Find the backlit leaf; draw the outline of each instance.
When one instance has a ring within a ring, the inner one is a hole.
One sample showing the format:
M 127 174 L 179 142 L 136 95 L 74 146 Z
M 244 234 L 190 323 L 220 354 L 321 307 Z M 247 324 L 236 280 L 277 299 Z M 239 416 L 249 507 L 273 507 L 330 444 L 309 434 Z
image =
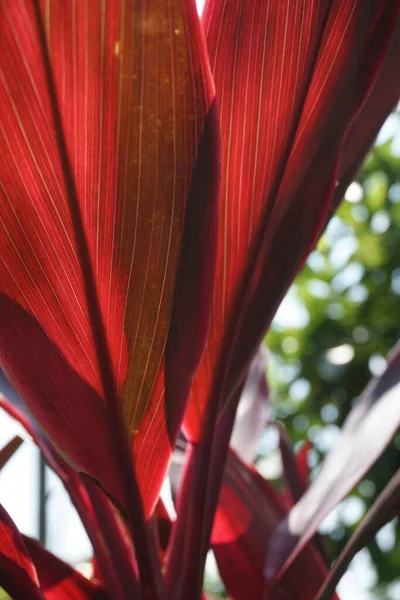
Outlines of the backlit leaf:
M 126 433 L 131 438 L 147 512 L 155 501 L 168 460 L 171 443 L 179 427 L 190 381 L 204 345 L 213 273 L 213 243 L 215 194 L 218 176 L 218 147 L 212 84 L 194 0 L 132 0 L 31 2 L 8 0 L 1 4 L 1 99 L 3 115 L 0 143 L 2 192 L 0 226 L 2 245 L 0 270 L 1 292 L 0 360 L 4 370 L 50 438 L 74 466 L 96 478 L 120 501 L 122 496 L 113 454 L 108 412 L 120 401 Z M 177 382 L 177 358 L 172 351 L 186 346 L 190 334 L 192 344 L 180 366 L 181 379 Z M 177 316 L 177 309 L 194 296 L 199 298 Z M 183 276 L 191 266 L 197 268 L 190 278 Z M 199 213 L 204 216 L 201 231 L 198 227 Z
M 38 577 L 34 566 L 24 543 L 21 535 L 16 526 L 4 508 L 0 504 L 0 585 L 5 591 L 9 593 L 14 600 L 41 600 L 42 596 L 40 591 Z

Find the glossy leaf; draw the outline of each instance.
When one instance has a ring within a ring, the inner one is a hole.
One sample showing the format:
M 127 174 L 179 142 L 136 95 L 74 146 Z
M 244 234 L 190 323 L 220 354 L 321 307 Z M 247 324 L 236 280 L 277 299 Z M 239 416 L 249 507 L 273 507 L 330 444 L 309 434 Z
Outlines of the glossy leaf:
M 274 528 L 286 511 L 284 500 L 270 483 L 262 478 L 253 468 L 246 465 L 232 452 L 229 457 L 223 483 L 219 506 L 216 514 L 212 537 L 212 547 L 215 554 L 220 572 L 229 594 L 237 600 L 253 600 L 275 598 L 286 600 L 312 600 L 327 574 L 328 570 L 321 557 L 313 545 L 309 545 L 298 558 L 277 587 L 267 588 L 264 579 L 264 562 L 267 545 Z
M 214 96 L 200 25 L 193 0 L 121 1 L 16 2 L 9 0 L 1 5 L 1 100 L 4 114 L 1 142 L 1 234 L 2 238 L 0 358 L 3 368 L 52 441 L 74 466 L 94 477 L 119 500 L 123 499 L 113 458 L 116 430 L 109 428 L 110 416 L 119 410 L 120 397 L 125 429 L 131 439 L 147 513 L 155 503 L 173 437 L 177 434 L 191 378 L 201 354 L 205 338 L 213 272 L 214 210 L 218 168 Z M 177 380 L 177 355 L 188 343 L 192 341 Z M 194 296 L 197 300 L 178 315 L 177 310 Z M 205 217 L 201 232 L 197 226 L 199 212 Z M 191 277 L 183 277 L 192 266 L 197 268 Z
M 18 449 L 23 442 L 22 438 L 16 435 L 0 450 L 0 471 L 14 454 Z
M 110 596 L 105 591 L 88 580 L 80 573 L 41 546 L 38 542 L 26 536 L 23 536 L 24 543 L 35 565 L 43 594 L 45 600 L 107 600 Z
M 353 534 L 335 562 L 315 600 L 329 600 L 332 592 L 345 572 L 355 554 L 361 549 L 369 543 L 369 542 L 384 525 L 400 514 L 400 471 L 397 471 L 365 516 L 361 524 Z
M 396 432 L 400 424 L 400 406 L 398 399 L 400 388 L 400 345 L 397 345 L 389 357 L 387 368 L 381 376 L 372 380 L 345 420 L 340 436 L 326 457 L 318 474 L 310 486 L 277 529 L 271 541 L 266 563 L 266 573 L 272 580 L 278 573 L 283 574 L 307 542 L 314 534 L 322 520 L 353 488 L 379 457 Z
M 42 596 L 36 571 L 25 545 L 22 537 L 16 526 L 4 508 L 0 504 L 0 585 L 15 600 L 41 600 Z

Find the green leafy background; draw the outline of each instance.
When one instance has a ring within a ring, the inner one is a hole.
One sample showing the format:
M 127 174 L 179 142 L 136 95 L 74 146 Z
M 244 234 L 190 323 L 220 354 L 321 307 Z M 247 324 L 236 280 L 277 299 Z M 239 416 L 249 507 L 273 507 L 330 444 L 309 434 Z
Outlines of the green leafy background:
M 400 292 L 400 156 L 397 132 L 400 128 L 400 114 L 393 114 L 389 122 L 395 137 L 375 147 L 369 156 L 356 182 L 348 191 L 346 197 L 295 283 L 289 295 L 296 300 L 297 311 L 307 322 L 300 328 L 285 326 L 276 319 L 266 339 L 271 353 L 269 376 L 273 392 L 273 412 L 286 426 L 293 441 L 297 443 L 309 438 L 314 444 L 310 466 L 316 468 L 336 436 L 354 401 L 374 374 L 379 374 L 385 365 L 384 358 L 399 338 Z M 368 508 L 400 465 L 400 433 L 366 478 L 326 524 L 328 554 L 333 559 L 340 551 Z M 370 570 L 369 577 L 377 598 L 391 598 L 395 587 L 393 583 L 400 575 L 400 530 L 398 519 L 384 529 L 363 553 Z M 329 349 L 343 347 L 332 354 Z

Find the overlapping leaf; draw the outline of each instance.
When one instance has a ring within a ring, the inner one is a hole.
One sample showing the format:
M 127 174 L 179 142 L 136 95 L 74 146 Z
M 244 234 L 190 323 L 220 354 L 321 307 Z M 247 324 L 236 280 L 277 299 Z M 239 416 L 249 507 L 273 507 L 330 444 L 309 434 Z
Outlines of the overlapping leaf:
M 235 454 L 231 452 L 228 461 L 212 535 L 212 545 L 221 575 L 229 593 L 237 600 L 257 600 L 261 598 L 277 598 L 291 600 L 313 600 L 328 571 L 321 557 L 313 545 L 309 545 L 292 566 L 278 586 L 271 586 L 268 590 L 264 578 L 264 562 L 267 545 L 276 524 L 285 513 L 285 503 L 273 486 L 265 480 L 252 468 L 245 465 Z
M 136 563 L 133 557 L 133 550 L 131 542 L 127 537 L 126 527 L 121 521 L 117 512 L 103 492 L 89 479 L 85 480 L 72 469 L 52 445 L 29 413 L 16 392 L 0 370 L 0 407 L 21 424 L 39 447 L 50 466 L 62 481 L 80 517 L 93 546 L 102 581 L 106 581 L 108 588 L 116 598 L 124 598 L 124 588 L 131 593 L 136 593 L 137 587 Z
M 103 2 L 70 0 L 53 2 L 7 1 L 1 4 L 1 88 L 2 118 L 1 141 L 1 299 L 0 356 L 2 366 L 53 442 L 74 466 L 97 478 L 116 498 L 122 498 L 112 454 L 107 411 L 120 398 L 125 427 L 132 441 L 147 511 L 154 503 L 168 458 L 169 438 L 175 435 L 183 410 L 190 380 L 199 359 L 205 337 L 213 271 L 213 216 L 218 167 L 216 126 L 212 87 L 201 30 L 193 0 L 156 1 L 110 0 Z M 189 336 L 191 344 L 177 378 L 179 353 L 188 345 Z M 201 230 L 198 226 L 199 214 L 205 216 Z
M 4 508 L 0 504 L 0 585 L 15 600 L 42 600 L 38 577 L 34 566 L 25 545 L 22 537 L 16 526 Z
M 379 95 L 385 95 L 384 79 L 379 79 L 379 72 L 399 19 L 400 2 L 364 0 L 287 0 L 283 2 L 232 0 L 208 0 L 202 17 L 216 89 L 221 122 L 222 178 L 219 214 L 217 272 L 210 332 L 204 356 L 195 377 L 185 423 L 187 438 L 201 442 L 193 460 L 199 460 L 198 470 L 201 474 L 194 483 L 194 500 L 199 506 L 192 536 L 184 553 L 188 564 L 201 564 L 198 554 L 205 558 L 206 544 L 196 555 L 195 542 L 203 530 L 203 539 L 207 540 L 213 513 L 216 506 L 221 475 L 241 386 L 252 358 L 286 291 L 321 233 L 334 198 L 343 150 L 349 132 L 372 89 Z M 200 574 L 188 566 L 184 577 L 186 586 L 200 586 Z M 363 132 L 365 139 L 371 136 L 366 120 Z M 371 128 L 375 131 L 377 119 L 371 119 Z M 202 497 L 202 489 L 206 489 L 207 503 Z M 379 104 L 377 111 L 388 110 Z M 185 535 L 182 525 L 180 542 Z
M 31 538 L 23 536 L 24 543 L 35 565 L 43 594 L 45 600 L 106 600 L 110 597 L 103 589 L 86 579 L 83 575 L 42 547 L 41 545 Z
M 390 355 L 387 368 L 381 376 L 373 380 L 350 412 L 343 426 L 341 434 L 323 462 L 321 469 L 314 481 L 276 530 L 272 538 L 266 562 L 266 574 L 271 578 L 286 570 L 307 542 L 314 534 L 322 520 L 353 488 L 374 463 L 389 443 L 400 424 L 400 405 L 399 401 L 400 381 L 400 348 L 398 344 Z
M 211 331 L 203 361 L 194 382 L 192 398 L 186 420 L 187 432 L 195 438 L 199 435 L 211 388 L 221 370 L 227 371 L 219 402 L 224 403 L 245 371 L 247 365 L 286 290 L 320 233 L 334 197 L 339 172 L 343 186 L 350 184 L 348 164 L 368 150 L 363 141 L 372 137 L 390 109 L 386 102 L 370 104 L 362 127 L 358 128 L 356 119 L 368 97 L 386 97 L 386 78 L 378 76 L 390 41 L 398 32 L 394 30 L 399 17 L 400 2 L 381 2 L 344 0 L 331 2 L 326 0 L 272 2 L 268 0 L 257 0 L 253 2 L 208 0 L 203 18 L 221 118 L 222 186 L 218 240 L 217 282 L 215 288 Z M 400 83 L 391 81 L 389 102 L 395 103 Z M 350 131 L 357 132 L 357 152 L 350 149 Z M 341 166 L 341 154 L 347 141 L 346 165 Z
M 295 454 L 287 434 L 282 425 L 278 423 L 279 431 L 279 445 L 283 469 L 283 478 L 285 482 L 287 491 L 290 495 L 291 505 L 299 500 L 308 486 L 308 467 L 307 458 L 311 445 L 308 441 L 304 444 L 299 452 Z

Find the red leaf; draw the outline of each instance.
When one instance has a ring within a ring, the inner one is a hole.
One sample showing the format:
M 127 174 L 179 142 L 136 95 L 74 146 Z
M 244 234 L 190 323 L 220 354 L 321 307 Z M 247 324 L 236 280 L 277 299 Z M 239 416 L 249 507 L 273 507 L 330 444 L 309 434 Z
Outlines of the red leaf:
M 225 384 L 220 403 L 224 402 L 238 381 L 288 287 L 320 233 L 333 198 L 336 176 L 347 131 L 374 85 L 397 18 L 400 5 L 398 1 L 381 3 L 347 0 L 340 2 L 287 0 L 276 4 L 260 0 L 248 4 L 240 0 L 227 3 L 220 0 L 208 0 L 203 18 L 220 111 L 222 155 L 222 189 L 219 227 L 217 273 L 211 330 L 205 355 L 194 382 L 192 399 L 186 419 L 187 432 L 193 437 L 198 437 L 216 369 L 225 369 Z M 378 88 L 375 92 L 383 97 L 386 89 Z M 370 133 L 366 126 L 364 136 Z
M 0 470 L 3 468 L 18 449 L 23 442 L 22 438 L 16 435 L 0 450 Z
M 306 440 L 296 455 L 296 465 L 301 479 L 304 485 L 304 489 L 308 487 L 309 481 L 310 469 L 308 463 L 308 459 L 309 453 L 312 448 L 312 443 L 308 440 Z
M 89 581 L 82 575 L 70 566 L 45 549 L 36 541 L 26 536 L 23 536 L 24 542 L 35 565 L 45 600 L 106 600 L 110 597 L 103 589 Z
M 369 510 L 365 516 L 361 524 L 354 533 L 336 560 L 329 574 L 315 600 L 329 600 L 332 592 L 349 565 L 352 559 L 357 552 L 369 543 L 369 542 L 384 525 L 400 514 L 400 470 L 395 474 Z
M 152 517 L 156 530 L 158 540 L 159 544 L 159 549 L 162 562 L 163 560 L 169 543 L 172 527 L 172 521 L 162 500 L 160 498 L 157 503 Z
M 397 68 L 400 51 L 400 19 L 397 19 L 393 33 L 375 84 L 370 91 L 363 106 L 357 118 L 352 125 L 349 131 L 344 148 L 338 179 L 339 184 L 336 190 L 331 212 L 335 210 L 343 198 L 347 185 L 354 177 L 361 166 L 363 160 L 385 120 L 387 116 L 396 105 L 400 95 L 400 85 L 398 79 L 393 76 Z M 375 28 L 375 37 L 372 35 L 363 55 L 366 69 L 371 55 L 375 52 L 375 48 L 381 44 L 380 36 L 385 36 L 385 29 L 394 18 L 391 7 L 386 5 Z
M 120 396 L 125 428 L 133 446 L 147 515 L 154 504 L 184 408 L 190 381 L 202 353 L 207 325 L 213 268 L 214 212 L 218 172 L 214 95 L 202 34 L 193 0 L 123 2 L 119 0 L 51 3 L 8 0 L 2 4 L 1 65 L 4 73 L 0 90 L 4 119 L 0 150 L 3 193 L 1 200 L 2 234 L 0 361 L 9 377 L 50 438 L 74 467 L 98 479 L 107 490 L 123 502 L 117 469 L 113 463 L 119 420 Z M 191 346 L 180 366 L 180 381 L 173 349 L 186 350 Z M 184 276 L 191 267 L 197 269 L 190 278 Z M 199 213 L 205 217 L 199 232 Z M 195 297 L 198 301 L 180 308 Z
M 36 571 L 25 545 L 22 536 L 4 508 L 0 504 L 0 585 L 8 593 L 12 596 L 13 600 L 41 600 L 42 598 Z
M 387 369 L 380 377 L 372 380 L 345 420 L 340 436 L 326 457 L 317 476 L 307 490 L 274 533 L 266 562 L 266 571 L 269 578 L 273 579 L 278 574 L 284 573 L 307 542 L 314 534 L 323 518 L 348 494 L 379 457 L 396 432 L 400 424 L 400 405 L 398 398 L 400 387 L 400 345 L 397 345 L 389 357 Z
M 127 535 L 126 528 L 121 522 L 119 515 L 108 499 L 92 481 L 86 481 L 70 467 L 52 446 L 37 424 L 27 412 L 18 395 L 0 370 L 0 406 L 21 424 L 31 436 L 42 452 L 50 466 L 61 479 L 80 517 L 93 546 L 102 576 L 108 588 L 116 598 L 124 598 L 122 587 L 133 591 L 137 589 L 137 580 L 132 545 Z
M 282 424 L 278 423 L 280 452 L 282 460 L 283 470 L 283 476 L 287 489 L 290 493 L 291 501 L 290 506 L 299 500 L 308 486 L 308 468 L 307 461 L 308 453 L 312 444 L 308 441 L 304 444 L 299 452 L 296 455 L 293 450 L 288 436 Z
M 190 441 L 202 441 L 193 457 L 199 474 L 192 484 L 192 500 L 200 506 L 183 554 L 188 557 L 183 575 L 185 593 L 190 597 L 193 588 L 199 589 L 212 515 L 217 502 L 223 462 L 227 452 L 233 417 L 246 371 L 286 291 L 321 233 L 332 203 L 343 150 L 349 131 L 372 89 L 381 97 L 386 93 L 379 73 L 399 16 L 400 2 L 389 0 L 377 3 L 373 0 L 286 0 L 281 2 L 232 0 L 208 0 L 203 16 L 207 44 L 216 87 L 221 122 L 222 188 L 219 214 L 217 272 L 210 332 L 201 364 L 194 379 L 191 398 L 185 420 L 185 431 Z M 367 122 L 363 131 L 364 139 L 370 138 L 370 130 Z M 183 524 L 180 528 L 182 538 L 186 528 Z M 199 547 L 198 539 L 207 540 Z
M 216 514 L 212 537 L 212 546 L 222 578 L 229 594 L 237 600 L 253 600 L 278 598 L 284 600 L 312 600 L 327 574 L 328 570 L 319 554 L 313 545 L 309 545 L 298 558 L 276 588 L 266 589 L 264 577 L 264 561 L 268 542 L 276 525 L 286 512 L 285 503 L 273 486 L 265 480 L 252 468 L 243 464 L 235 454 L 231 453 L 229 457 L 223 483 L 219 506 Z

